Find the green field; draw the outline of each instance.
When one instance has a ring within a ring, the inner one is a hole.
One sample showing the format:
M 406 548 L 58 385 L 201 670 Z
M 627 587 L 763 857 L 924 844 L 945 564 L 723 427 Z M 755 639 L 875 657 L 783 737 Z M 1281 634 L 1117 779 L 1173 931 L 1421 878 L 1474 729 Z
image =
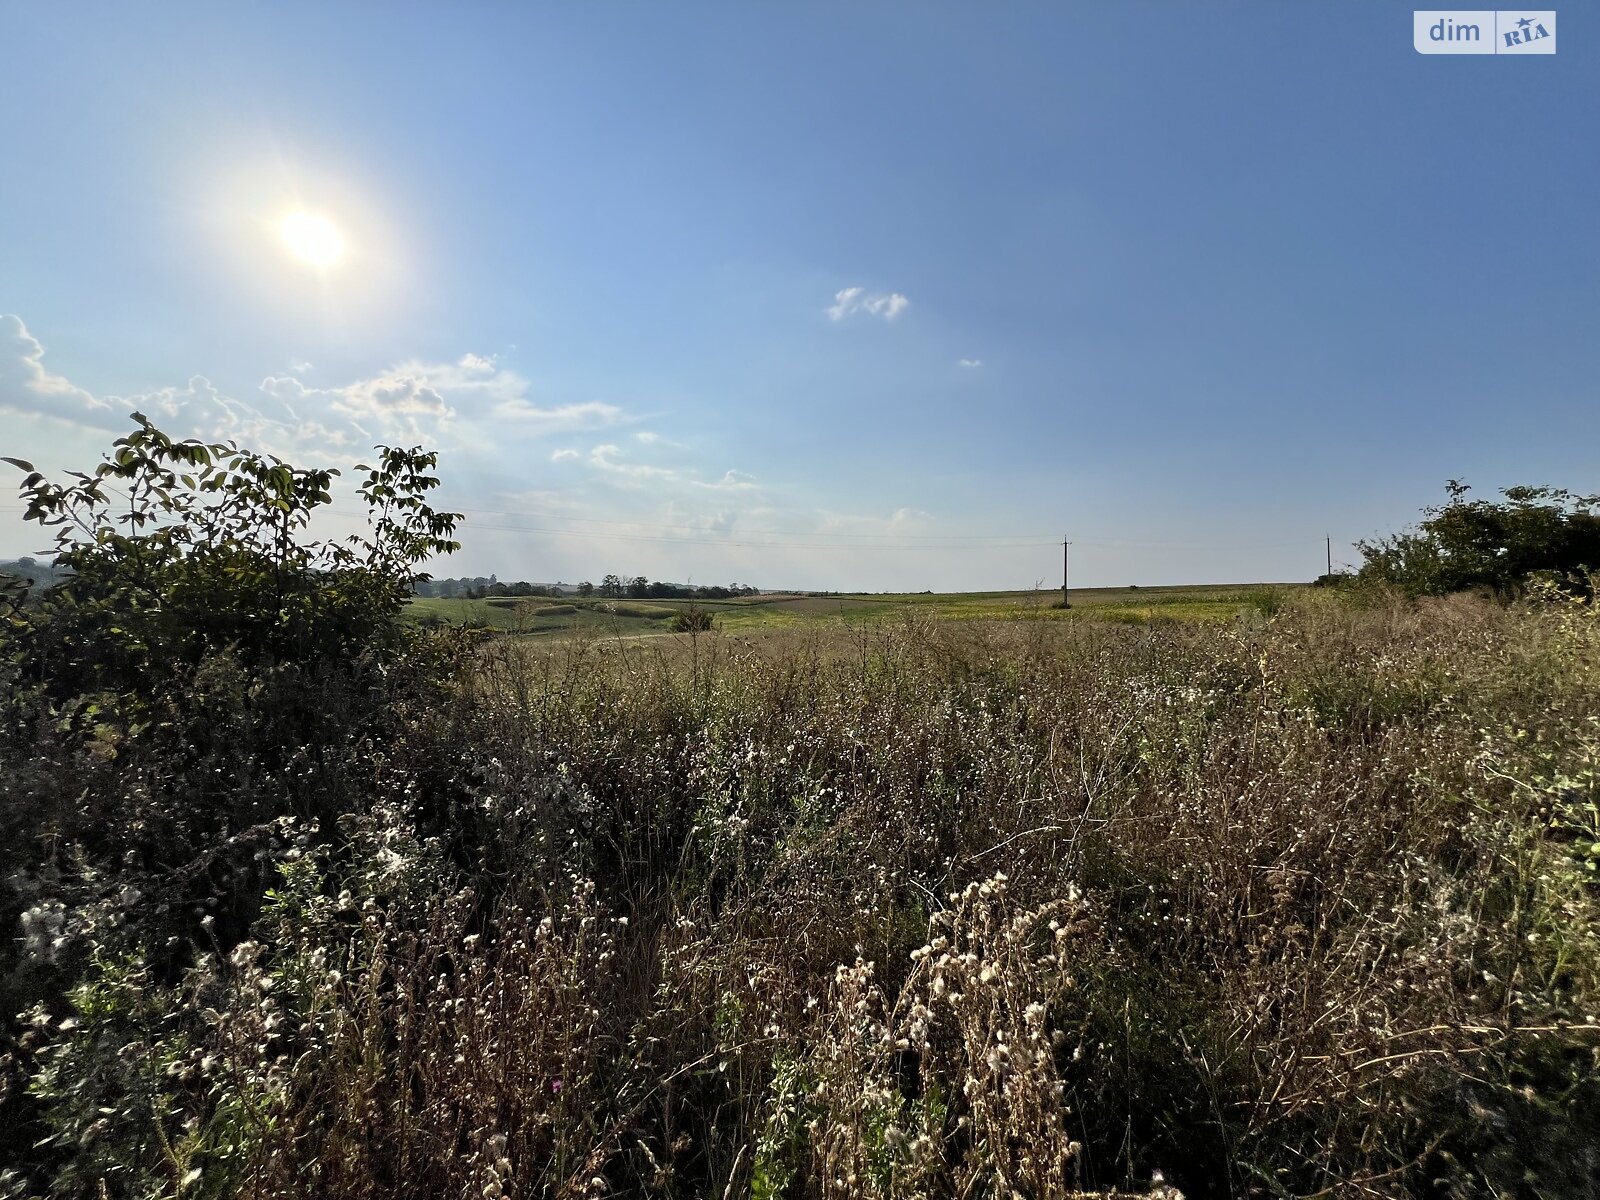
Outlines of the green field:
M 696 605 L 712 613 L 719 631 L 732 632 L 791 627 L 805 623 L 872 623 L 912 615 L 939 619 L 1048 620 L 1102 620 L 1140 624 L 1173 621 L 1229 621 L 1244 611 L 1271 613 L 1304 584 L 1216 584 L 1166 587 L 1082 589 L 1072 592 L 1072 608 L 1062 609 L 1057 591 L 819 595 L 774 593 L 726 600 L 607 600 L 595 598 L 415 598 L 405 614 L 411 622 L 439 621 L 454 625 L 476 625 L 507 633 L 546 637 L 580 634 L 644 636 L 670 634 L 670 620 L 677 611 Z

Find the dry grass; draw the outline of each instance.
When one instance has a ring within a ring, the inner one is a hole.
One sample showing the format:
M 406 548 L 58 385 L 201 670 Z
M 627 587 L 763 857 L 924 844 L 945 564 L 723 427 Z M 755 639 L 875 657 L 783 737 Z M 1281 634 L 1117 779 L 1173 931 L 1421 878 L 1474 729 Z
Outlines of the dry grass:
M 248 948 L 210 956 L 165 1001 L 175 1013 L 151 1045 L 182 1037 L 197 1075 L 168 1088 L 142 1195 L 1064 1197 L 1104 1188 L 1208 1196 L 1590 1195 L 1600 1185 L 1595 858 L 1600 856 L 1600 622 L 1582 605 L 1511 611 L 1473 600 L 1353 608 L 1309 595 L 1221 626 L 944 622 L 908 617 L 867 630 L 493 647 L 445 704 L 407 713 L 408 736 L 382 752 L 387 799 L 346 823 L 346 837 L 292 861 Z

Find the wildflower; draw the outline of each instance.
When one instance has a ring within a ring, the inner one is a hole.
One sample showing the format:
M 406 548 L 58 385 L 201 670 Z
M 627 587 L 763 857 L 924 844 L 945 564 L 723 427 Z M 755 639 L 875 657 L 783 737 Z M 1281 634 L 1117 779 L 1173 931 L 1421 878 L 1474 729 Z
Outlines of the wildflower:
M 65 906 L 58 901 L 53 901 L 30 908 L 23 913 L 20 920 L 28 952 L 31 956 L 49 961 L 54 959 L 54 954 L 64 943 L 63 931 L 65 926 L 66 914 Z

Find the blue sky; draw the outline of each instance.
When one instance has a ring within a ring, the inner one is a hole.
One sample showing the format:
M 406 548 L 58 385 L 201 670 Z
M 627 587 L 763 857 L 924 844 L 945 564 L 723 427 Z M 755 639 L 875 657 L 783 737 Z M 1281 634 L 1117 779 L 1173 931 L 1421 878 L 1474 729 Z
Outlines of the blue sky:
M 90 466 L 137 406 L 177 433 L 237 438 L 307 465 L 352 463 L 376 440 L 439 447 L 446 503 L 467 511 L 463 551 L 437 572 L 567 580 L 617 574 L 814 588 L 918 590 L 1056 585 L 1064 532 L 1082 585 L 1307 578 L 1320 571 L 1324 533 L 1348 561 L 1353 540 L 1404 525 L 1455 476 L 1484 491 L 1528 481 L 1599 491 L 1600 379 L 1600 84 L 1591 8 L 1562 9 L 1556 56 L 1418 56 L 1410 9 L 1389 4 L 717 4 L 0 6 L 0 450 L 53 470 Z M 279 224 L 296 210 L 330 221 L 346 250 L 321 269 L 290 253 Z M 0 497 L 0 555 L 39 550 L 43 539 Z

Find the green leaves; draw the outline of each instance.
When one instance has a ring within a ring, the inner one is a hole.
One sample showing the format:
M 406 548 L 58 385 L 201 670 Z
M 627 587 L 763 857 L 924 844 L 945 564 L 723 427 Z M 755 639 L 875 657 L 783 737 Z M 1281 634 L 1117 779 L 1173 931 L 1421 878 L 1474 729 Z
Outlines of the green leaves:
M 1541 486 L 1520 486 L 1503 489 L 1504 502 L 1466 499 L 1469 488 L 1459 480 L 1448 481 L 1446 504 L 1428 509 L 1416 529 L 1358 544 L 1365 559 L 1361 577 L 1395 586 L 1412 595 L 1437 594 L 1482 588 L 1503 595 L 1519 594 L 1531 580 L 1545 574 L 1567 580 L 1584 591 L 1583 572 L 1600 567 L 1600 517 L 1591 511 L 1595 498 L 1575 495 L 1564 489 Z
M 101 682 L 115 691 L 151 696 L 211 651 L 226 648 L 248 665 L 341 661 L 384 649 L 399 638 L 396 618 L 412 593 L 424 560 L 459 548 L 452 536 L 461 514 L 435 511 L 423 496 L 439 482 L 431 473 L 437 456 L 418 448 L 379 447 L 378 466 L 357 489 L 369 509 L 366 533 L 340 542 L 305 538 L 314 510 L 332 504 L 335 468 L 302 468 L 234 444 L 175 440 L 136 412 L 134 429 L 117 440 L 95 472 L 68 472 L 66 483 L 54 484 L 21 459 L 4 460 L 29 473 L 21 486 L 26 518 L 54 531 L 57 565 L 69 578 L 32 608 L 0 596 L 0 615 L 21 614 L 0 636 L 17 639 L 50 688 L 64 695 L 82 682 L 60 672 L 67 663 L 91 664 Z

